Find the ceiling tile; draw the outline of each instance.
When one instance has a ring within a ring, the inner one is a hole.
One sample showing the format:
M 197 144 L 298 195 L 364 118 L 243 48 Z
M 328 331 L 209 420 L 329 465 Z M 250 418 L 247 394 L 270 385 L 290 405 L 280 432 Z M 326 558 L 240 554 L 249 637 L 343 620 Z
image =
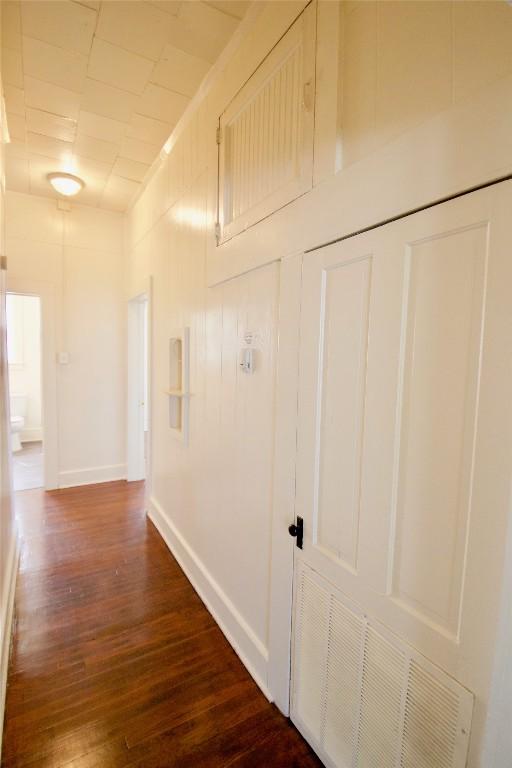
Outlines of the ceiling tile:
M 147 164 L 151 164 L 161 148 L 157 145 L 151 144 L 127 137 L 121 142 L 120 156 L 128 159 Z
M 87 111 L 113 119 L 122 122 L 128 122 L 133 114 L 138 97 L 134 94 L 111 86 L 101 82 L 87 78 L 85 84 L 84 92 L 82 100 L 82 108 Z
M 1 3 L 2 21 L 2 46 L 17 50 L 21 50 L 21 22 L 20 3 L 9 0 L 5 0 Z
M 30 0 L 25 0 L 21 3 L 23 35 L 46 42 L 58 47 L 78 52 L 85 55 L 89 54 L 96 23 L 97 14 L 94 10 L 67 0 L 60 0 L 57 6 L 57 10 L 54 2 L 45 2 Z
M 11 113 L 7 110 L 6 114 L 7 120 L 7 124 L 10 140 L 16 140 L 24 142 L 26 138 L 26 132 L 25 117 L 17 114 Z
M 124 211 L 131 201 L 140 187 L 139 183 L 112 175 L 109 179 L 105 187 L 102 198 L 102 206 L 113 210 Z
M 23 78 L 23 70 L 22 55 L 19 50 L 8 48 L 3 48 L 1 53 L 2 57 L 2 84 L 9 84 L 22 89 L 24 85 Z
M 103 116 L 81 110 L 79 115 L 78 126 L 78 132 L 82 134 L 118 144 L 125 134 L 126 128 L 126 124 Z
M 163 11 L 170 14 L 177 16 L 180 11 L 184 0 L 151 0 L 151 4 Z
M 211 67 L 209 62 L 191 55 L 169 44 L 165 48 L 161 59 L 153 71 L 151 81 L 167 89 L 192 97 L 200 84 Z
M 245 15 L 250 5 L 250 0 L 204 0 L 208 6 L 212 7 L 239 20 L 241 20 Z
M 27 159 L 15 156 L 6 155 L 5 162 L 5 169 L 8 189 L 15 191 L 28 193 L 30 188 L 29 164 Z
M 95 37 L 89 61 L 88 75 L 92 78 L 133 93 L 142 94 L 144 88 L 150 77 L 153 67 L 153 62 Z
M 4 94 L 7 111 L 16 115 L 25 116 L 25 104 L 24 91 L 18 88 L 6 84 L 4 87 Z
M 126 136 L 137 139 L 144 142 L 156 144 L 161 148 L 171 133 L 173 125 L 138 114 L 133 114 L 126 132 Z
M 5 147 L 6 156 L 14 156 L 21 157 L 27 159 L 29 154 L 26 145 L 26 143 L 12 138 L 11 136 L 11 141 Z
M 184 2 L 179 17 L 171 19 L 171 29 L 168 40 L 172 45 L 197 57 L 205 59 L 213 63 L 225 46 L 238 25 L 238 20 L 200 2 Z
M 97 179 L 102 181 L 106 181 L 111 173 L 112 168 L 112 164 L 99 161 L 91 158 L 87 158 L 77 155 L 73 155 L 69 165 L 71 174 L 72 172 L 84 180 L 86 184 L 91 183 L 92 179 Z
M 146 88 L 137 108 L 137 112 L 146 116 L 169 123 L 174 126 L 190 101 L 189 97 L 168 90 L 159 86 L 149 83 Z
M 48 112 L 27 107 L 26 114 L 27 130 L 36 133 L 70 142 L 74 141 L 76 132 L 76 121 L 72 119 L 52 114 Z
M 65 50 L 35 39 L 23 36 L 23 53 L 24 73 L 38 79 L 49 82 L 75 92 L 82 92 L 87 68 L 87 57 L 75 52 Z
M 53 84 L 41 81 L 25 75 L 25 105 L 50 112 L 54 114 L 65 116 L 77 120 L 80 106 L 80 95 L 77 93 Z
M 170 17 L 155 6 L 146 2 L 126 2 L 122 0 L 115 2 L 104 2 L 101 7 L 96 33 L 97 37 L 122 48 L 154 61 L 158 61 L 168 37 Z
M 126 158 L 118 157 L 113 168 L 112 173 L 117 176 L 139 182 L 141 182 L 149 169 L 150 165 L 131 160 Z
M 65 162 L 71 157 L 73 144 L 70 142 L 64 141 L 37 133 L 27 132 L 27 146 L 30 152 L 36 154 L 45 156 L 47 158 L 51 158 Z
M 91 8 L 95 10 L 99 10 L 101 4 L 100 0 L 73 0 L 75 3 Z
M 119 151 L 119 145 L 115 143 L 104 141 L 100 139 L 80 134 L 78 134 L 75 141 L 74 148 L 74 154 L 87 158 L 111 164 L 115 161 Z

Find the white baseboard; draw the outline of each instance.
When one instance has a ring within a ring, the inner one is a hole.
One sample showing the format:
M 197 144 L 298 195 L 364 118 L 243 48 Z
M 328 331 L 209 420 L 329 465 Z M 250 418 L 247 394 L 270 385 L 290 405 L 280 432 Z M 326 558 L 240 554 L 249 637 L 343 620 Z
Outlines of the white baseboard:
M 43 440 L 42 428 L 28 428 L 22 430 L 20 434 L 20 439 L 22 443 L 29 442 L 39 442 Z
M 1 630 L 0 635 L 1 639 L 0 656 L 0 757 L 1 755 L 4 718 L 10 646 L 12 634 L 15 589 L 19 554 L 17 537 L 14 535 L 7 558 L 4 583 L 1 606 Z
M 107 465 L 76 470 L 67 470 L 59 472 L 59 488 L 66 488 L 84 485 L 115 481 L 116 480 L 126 479 L 126 464 L 117 464 L 115 465 Z
M 197 555 L 176 528 L 157 500 L 152 496 L 149 500 L 148 516 L 154 524 L 197 593 L 215 620 L 248 671 L 269 701 L 274 700 L 267 686 L 268 664 L 268 651 L 215 580 Z

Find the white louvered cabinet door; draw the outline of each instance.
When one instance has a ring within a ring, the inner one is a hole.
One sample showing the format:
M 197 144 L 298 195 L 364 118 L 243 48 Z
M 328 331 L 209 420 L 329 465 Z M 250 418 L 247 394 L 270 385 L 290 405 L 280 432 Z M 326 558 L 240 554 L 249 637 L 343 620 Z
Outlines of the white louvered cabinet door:
M 219 213 L 220 239 L 225 241 L 279 209 L 312 187 L 315 76 L 314 59 L 315 37 L 315 3 L 308 6 L 235 97 L 221 117 L 219 123 Z
M 292 718 L 326 763 L 342 768 L 479 768 L 490 686 L 502 576 L 512 460 L 511 367 L 512 306 L 506 288 L 512 284 L 512 262 L 508 253 L 512 184 L 507 182 L 432 208 L 361 235 L 305 255 L 302 281 L 296 496 L 296 513 L 304 519 L 304 548 L 295 550 L 292 688 Z

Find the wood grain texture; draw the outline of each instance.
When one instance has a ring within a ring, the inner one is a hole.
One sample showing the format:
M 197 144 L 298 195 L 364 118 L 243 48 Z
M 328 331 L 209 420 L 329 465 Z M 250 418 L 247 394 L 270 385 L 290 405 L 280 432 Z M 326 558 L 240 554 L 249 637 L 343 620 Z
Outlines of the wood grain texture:
M 14 644 L 9 674 L 2 767 L 73 768 L 163 768 L 279 766 L 313 768 L 321 764 L 293 726 L 263 696 L 209 614 L 143 510 L 144 484 L 116 482 L 45 493 L 40 489 L 17 494 L 17 512 L 22 543 L 20 570 L 17 586 Z

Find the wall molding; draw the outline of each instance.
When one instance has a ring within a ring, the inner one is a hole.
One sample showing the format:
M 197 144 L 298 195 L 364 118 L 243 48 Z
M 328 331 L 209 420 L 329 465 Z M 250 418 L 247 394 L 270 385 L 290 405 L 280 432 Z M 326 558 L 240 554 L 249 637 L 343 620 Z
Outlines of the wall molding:
M 259 639 L 186 540 L 183 537 L 155 497 L 150 496 L 147 513 L 195 590 L 242 662 L 268 700 L 274 701 L 267 683 L 269 654 L 267 649 Z
M 108 482 L 126 479 L 126 464 L 114 464 L 88 468 L 62 471 L 59 474 L 59 488 L 66 488 L 85 485 Z
M 35 427 L 37 428 L 27 428 L 22 430 L 20 438 L 22 443 L 25 442 L 38 442 L 43 440 L 42 428 Z
M 19 557 L 19 549 L 17 536 L 14 534 L 7 560 L 5 572 L 6 576 L 5 579 L 1 605 L 2 614 L 1 619 L 0 680 L 0 756 L 1 754 L 6 692 L 11 640 L 13 628 L 14 602 L 17 572 Z

